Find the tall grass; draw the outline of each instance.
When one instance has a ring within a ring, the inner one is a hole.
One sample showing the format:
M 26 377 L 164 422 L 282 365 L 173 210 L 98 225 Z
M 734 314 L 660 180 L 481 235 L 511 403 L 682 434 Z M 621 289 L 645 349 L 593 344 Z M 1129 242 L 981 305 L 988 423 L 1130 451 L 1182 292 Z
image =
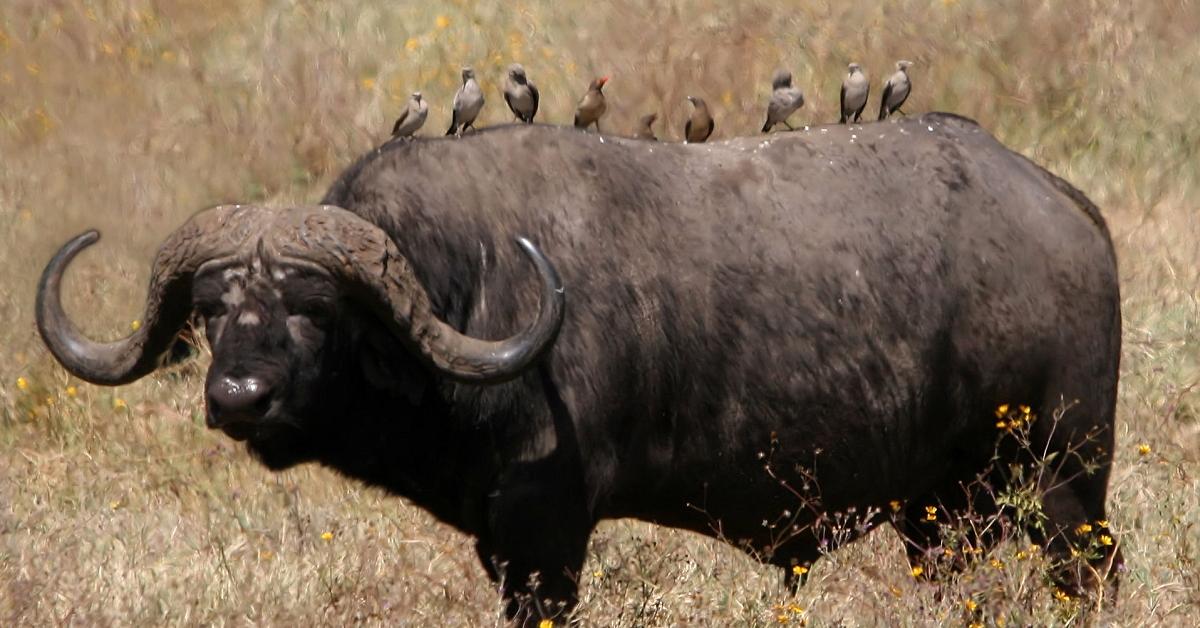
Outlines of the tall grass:
M 1200 613 L 1200 337 L 1200 205 L 1195 104 L 1200 98 L 1200 4 L 1194 1 L 907 0 L 892 2 L 675 1 L 378 3 L 359 0 L 321 4 L 274 0 L 7 0 L 0 4 L 0 565 L 0 625 L 60 623 L 440 623 L 466 626 L 499 622 L 499 606 L 467 540 L 405 503 L 310 467 L 275 475 L 262 470 L 232 443 L 203 429 L 199 391 L 203 361 L 114 390 L 83 385 L 56 368 L 36 339 L 31 317 L 35 278 L 55 247 L 85 227 L 99 227 L 106 239 L 82 259 L 69 282 L 68 306 L 95 337 L 122 336 L 140 314 L 150 255 L 164 235 L 196 209 L 226 201 L 311 202 L 352 158 L 384 139 L 409 92 L 421 89 L 432 106 L 425 134 L 444 131 L 461 64 L 475 65 L 488 98 L 483 125 L 510 119 L 497 87 L 505 65 L 521 61 L 543 93 L 539 120 L 566 124 L 590 78 L 611 75 L 606 129 L 626 133 L 640 114 L 658 111 L 660 136 L 680 137 L 689 93 L 704 96 L 716 111 L 716 139 L 752 133 L 761 126 L 770 75 L 777 66 L 791 68 L 808 101 L 794 119 L 802 125 L 837 120 L 837 88 L 848 61 L 862 62 L 876 91 L 897 58 L 914 60 L 911 111 L 949 110 L 977 119 L 1010 145 L 1075 183 L 1101 205 L 1117 240 L 1123 282 L 1126 332 L 1111 516 L 1129 564 L 1118 605 L 1100 618 L 1115 623 L 1185 624 Z M 783 589 L 779 575 L 722 543 L 634 522 L 602 524 L 585 569 L 580 617 L 588 624 L 797 623 L 828 625 L 1075 622 L 1077 608 L 1054 598 L 1021 540 L 1010 542 L 942 585 L 920 584 L 912 578 L 895 535 L 883 530 L 817 564 L 806 587 L 794 594 Z

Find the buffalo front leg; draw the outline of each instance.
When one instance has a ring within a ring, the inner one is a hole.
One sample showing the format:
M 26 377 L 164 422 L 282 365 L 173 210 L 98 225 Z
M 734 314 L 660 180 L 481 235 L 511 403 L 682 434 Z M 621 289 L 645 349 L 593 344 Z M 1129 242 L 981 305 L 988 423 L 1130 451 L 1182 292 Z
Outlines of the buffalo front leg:
M 509 484 L 492 495 L 489 511 L 488 531 L 480 536 L 475 549 L 490 577 L 497 582 L 506 601 L 506 614 L 517 626 L 535 626 L 543 619 L 561 620 L 567 617 L 578 601 L 577 585 L 593 523 L 576 491 L 566 494 L 557 487 L 528 483 Z

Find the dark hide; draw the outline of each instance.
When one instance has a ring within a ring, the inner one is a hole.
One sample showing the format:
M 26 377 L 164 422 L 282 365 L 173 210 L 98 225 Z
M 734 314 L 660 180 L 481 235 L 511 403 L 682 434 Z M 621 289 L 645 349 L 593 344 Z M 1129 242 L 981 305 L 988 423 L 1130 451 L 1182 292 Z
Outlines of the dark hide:
M 1116 259 L 1103 219 L 1083 194 L 1005 147 L 968 119 L 935 114 L 896 122 L 837 127 L 699 146 L 654 145 L 542 126 L 497 127 L 457 141 L 425 140 L 388 146 L 365 156 L 335 183 L 323 202 L 344 207 L 389 231 L 433 296 L 438 313 L 474 336 L 502 337 L 535 313 L 536 280 L 509 240 L 518 233 L 533 239 L 557 265 L 568 289 L 568 315 L 557 344 L 540 372 L 495 388 L 442 384 L 437 393 L 446 414 L 419 418 L 381 407 L 398 430 L 419 430 L 412 422 L 428 421 L 418 441 L 386 440 L 371 432 L 350 450 L 373 449 L 401 458 L 435 447 L 450 450 L 435 463 L 462 470 L 462 483 L 447 479 L 462 508 L 443 519 L 480 538 L 481 552 L 543 573 L 543 585 L 571 600 L 575 585 L 555 575 L 578 572 L 590 528 L 601 518 L 634 517 L 747 543 L 769 561 L 783 565 L 815 560 L 821 534 L 808 529 L 814 509 L 826 513 L 906 502 L 912 511 L 897 524 L 918 551 L 935 542 L 924 520 L 926 505 L 963 506 L 961 486 L 983 471 L 996 446 L 995 408 L 1028 403 L 1043 419 L 1033 425 L 1034 448 L 1063 454 L 1045 482 L 1050 550 L 1065 556 L 1075 525 L 1104 518 L 1121 337 Z M 1051 416 L 1064 405 L 1072 406 L 1056 426 Z M 389 486 L 385 477 L 357 475 Z

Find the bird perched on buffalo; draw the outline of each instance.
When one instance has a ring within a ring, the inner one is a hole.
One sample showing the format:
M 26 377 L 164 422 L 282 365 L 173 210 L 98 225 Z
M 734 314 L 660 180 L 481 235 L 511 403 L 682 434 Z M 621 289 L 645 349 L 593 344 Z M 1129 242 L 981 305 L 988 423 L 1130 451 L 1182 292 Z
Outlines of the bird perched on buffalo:
M 841 111 L 839 123 L 845 124 L 849 121 L 858 122 L 865 107 L 869 96 L 869 79 L 862 71 L 859 63 L 850 63 L 848 67 L 848 73 L 843 81 L 840 94 Z
M 633 138 L 651 141 L 658 141 L 652 127 L 657 118 L 657 113 L 649 113 L 640 118 L 634 130 Z
M 766 121 L 762 129 L 762 133 L 767 133 L 776 125 L 782 123 L 790 130 L 794 128 L 786 121 L 789 116 L 804 105 L 804 96 L 801 89 L 792 85 L 792 74 L 786 70 L 780 69 L 775 72 L 772 82 L 772 93 L 768 104 Z
M 715 122 L 708 109 L 706 102 L 701 98 L 688 95 L 687 99 L 693 106 L 693 111 L 685 124 L 684 135 L 686 143 L 704 143 L 712 133 L 715 127 Z
M 904 113 L 900 108 L 911 93 L 911 82 L 907 72 L 912 63 L 902 59 L 896 63 L 896 72 L 889 77 L 884 86 L 880 104 L 879 120 L 883 120 L 897 111 Z
M 504 83 L 503 90 L 505 100 L 513 114 L 523 123 L 532 124 L 538 109 L 540 96 L 536 85 L 528 80 L 525 70 L 522 65 L 514 63 L 508 68 Z
M 406 108 L 396 120 L 392 132 L 392 137 L 411 137 L 422 127 L 427 118 L 428 108 L 427 102 L 423 100 L 421 92 L 414 92 L 409 100 Z
M 453 103 L 453 113 L 452 122 L 445 135 L 460 135 L 469 127 L 474 128 L 474 123 L 485 102 L 483 93 L 475 78 L 474 69 L 468 66 L 462 69 L 462 84 L 455 96 Z
M 602 90 L 604 86 L 608 81 L 608 77 L 600 77 L 591 82 L 587 91 L 578 103 L 573 125 L 578 128 L 585 129 L 594 124 L 598 133 L 600 131 L 599 121 L 606 111 L 607 107 L 606 100 Z

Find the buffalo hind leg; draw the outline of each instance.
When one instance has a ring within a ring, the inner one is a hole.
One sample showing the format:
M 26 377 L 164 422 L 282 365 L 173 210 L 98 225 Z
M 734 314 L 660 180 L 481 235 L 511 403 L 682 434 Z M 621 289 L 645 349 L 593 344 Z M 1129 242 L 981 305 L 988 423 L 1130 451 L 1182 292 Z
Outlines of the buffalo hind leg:
M 1031 435 L 1034 451 L 1046 451 L 1046 461 L 1039 463 L 1037 487 L 1041 495 L 1043 523 L 1027 527 L 1031 539 L 1043 547 L 1052 566 L 1052 577 L 1068 595 L 1090 597 L 1101 594 L 1105 603 L 1115 602 L 1119 574 L 1123 562 L 1117 539 L 1108 528 L 1106 500 L 1113 445 L 1112 425 L 1113 403 L 1104 403 L 1106 396 L 1101 391 L 1090 400 L 1082 400 L 1065 410 L 1061 399 L 1045 404 L 1043 414 L 1034 424 Z

